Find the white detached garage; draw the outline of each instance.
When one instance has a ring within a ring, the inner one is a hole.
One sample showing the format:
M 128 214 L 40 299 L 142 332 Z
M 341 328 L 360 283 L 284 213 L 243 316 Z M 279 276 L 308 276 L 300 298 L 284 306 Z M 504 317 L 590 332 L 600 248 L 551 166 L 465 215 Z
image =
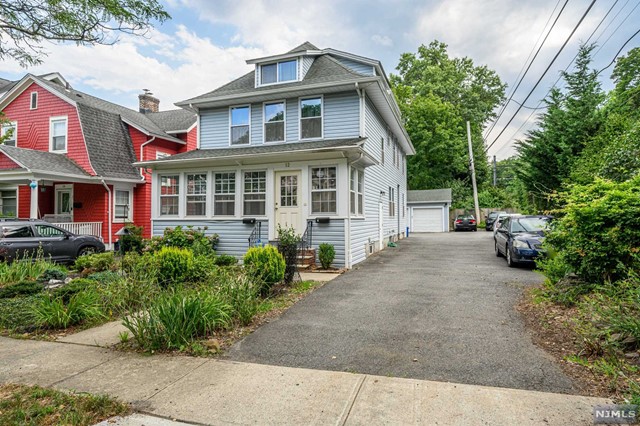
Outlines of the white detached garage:
M 452 196 L 450 187 L 446 189 L 422 190 L 411 190 L 407 192 L 407 206 L 410 222 L 410 232 L 449 232 L 449 210 Z

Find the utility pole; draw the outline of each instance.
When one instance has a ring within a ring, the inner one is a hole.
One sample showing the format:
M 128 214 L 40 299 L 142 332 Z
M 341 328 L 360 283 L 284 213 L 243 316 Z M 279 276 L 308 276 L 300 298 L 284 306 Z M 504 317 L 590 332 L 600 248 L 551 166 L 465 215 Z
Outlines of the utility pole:
M 494 154 L 493 159 L 493 186 L 496 187 L 497 185 L 497 166 L 496 157 Z
M 481 221 L 479 205 L 477 189 L 474 160 L 472 144 L 470 126 L 470 122 L 468 121 L 466 122 L 467 126 L 468 144 L 470 163 L 470 167 L 472 180 L 473 194 L 475 210 L 475 217 L 477 222 Z

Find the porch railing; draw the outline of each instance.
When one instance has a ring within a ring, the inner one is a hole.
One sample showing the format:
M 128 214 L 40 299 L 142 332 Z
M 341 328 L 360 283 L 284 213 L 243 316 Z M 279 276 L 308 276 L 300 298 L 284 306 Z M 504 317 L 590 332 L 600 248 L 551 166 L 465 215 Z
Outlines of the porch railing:
M 92 235 L 98 237 L 102 237 L 102 222 L 64 222 L 60 223 L 52 223 L 52 224 L 68 231 L 75 234 L 80 235 Z
M 260 246 L 261 244 L 261 222 L 256 222 L 256 223 L 248 239 L 250 249 L 252 247 Z

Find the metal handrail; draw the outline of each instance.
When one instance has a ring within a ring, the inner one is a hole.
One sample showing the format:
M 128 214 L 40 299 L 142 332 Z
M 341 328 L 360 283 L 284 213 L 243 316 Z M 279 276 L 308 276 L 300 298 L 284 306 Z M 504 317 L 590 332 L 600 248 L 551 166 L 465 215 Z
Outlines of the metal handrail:
M 248 239 L 250 249 L 252 247 L 260 246 L 261 244 L 261 222 L 257 221 Z

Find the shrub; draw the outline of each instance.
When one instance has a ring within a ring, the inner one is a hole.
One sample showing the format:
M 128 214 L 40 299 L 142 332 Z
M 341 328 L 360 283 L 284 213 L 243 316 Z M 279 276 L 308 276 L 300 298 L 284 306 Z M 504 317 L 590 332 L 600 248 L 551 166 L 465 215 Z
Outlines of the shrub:
M 74 265 L 75 269 L 79 271 L 83 271 L 87 270 L 93 272 L 99 272 L 108 270 L 112 269 L 115 265 L 115 260 L 113 252 L 103 252 L 105 253 L 100 253 L 82 256 L 77 258 Z
M 284 278 L 285 272 L 285 260 L 275 247 L 268 245 L 263 247 L 253 247 L 248 250 L 244 257 L 244 263 L 254 278 L 258 279 L 262 284 L 260 290 L 261 295 L 266 296 L 273 285 L 279 282 Z
M 234 256 L 228 255 L 223 254 L 223 255 L 216 256 L 214 261 L 215 265 L 223 267 L 226 266 L 233 266 L 237 264 L 237 260 Z
M 215 258 L 211 256 L 206 256 L 203 255 L 199 256 L 194 256 L 193 262 L 189 272 L 189 281 L 196 282 L 203 282 L 207 281 L 210 276 L 216 269 L 216 265 Z
M 31 281 L 23 281 L 21 282 L 3 287 L 0 288 L 0 299 L 11 298 L 18 296 L 24 296 L 33 295 L 42 292 L 44 288 L 42 284 L 37 282 Z
M 301 236 L 297 235 L 293 227 L 287 228 L 283 228 L 278 224 L 278 250 L 282 255 L 285 261 L 285 266 L 284 283 L 288 286 L 293 280 L 297 269 L 298 255 L 298 246 L 301 240 Z
M 561 217 L 555 221 L 551 232 L 547 235 L 546 244 L 560 255 L 567 266 L 585 281 L 597 283 L 614 282 L 626 278 L 629 272 L 640 269 L 640 214 L 640 175 L 624 183 L 616 183 L 599 179 L 588 185 L 574 185 L 560 198 L 564 203 Z
M 45 282 L 52 280 L 61 280 L 59 281 L 66 280 L 67 276 L 66 272 L 59 268 L 47 268 L 38 278 L 38 280 Z
M 96 281 L 84 278 L 77 278 L 62 286 L 57 288 L 52 291 L 54 297 L 62 299 L 63 303 L 68 303 L 71 298 L 75 295 L 85 290 L 95 288 L 97 284 Z
M 128 232 L 122 235 L 119 241 L 120 251 L 123 255 L 125 253 L 132 252 L 141 253 L 143 248 L 143 243 L 142 232 L 143 228 L 130 224 L 129 224 L 124 227 Z
M 231 308 L 231 316 L 243 325 L 249 324 L 258 311 L 260 302 L 258 298 L 260 289 L 252 279 L 245 274 L 241 273 L 222 271 L 218 275 L 214 281 L 217 288 L 218 292 L 223 299 Z
M 60 297 L 55 297 L 51 295 L 42 298 L 33 308 L 35 317 L 39 324 L 47 328 L 60 329 L 64 329 L 72 325 L 78 324 L 86 320 L 98 319 L 104 317 L 99 301 L 98 294 L 94 291 L 87 290 L 74 294 L 67 303 Z
M 207 227 L 194 229 L 193 227 L 189 226 L 184 230 L 181 225 L 174 228 L 166 228 L 162 237 L 154 237 L 148 241 L 145 250 L 154 252 L 159 250 L 163 247 L 187 248 L 193 251 L 194 255 L 214 255 L 218 242 L 219 238 L 217 234 L 207 236 L 204 232 L 208 229 Z
M 323 269 L 328 269 L 334 261 L 335 257 L 335 249 L 333 245 L 326 243 L 322 243 L 319 247 L 318 257 Z
M 158 262 L 153 253 L 148 252 L 141 255 L 135 252 L 131 252 L 124 255 L 121 262 L 121 266 L 123 271 L 129 279 L 138 282 L 144 282 L 157 283 L 158 277 Z
M 26 256 L 11 263 L 0 262 L 0 285 L 16 283 L 23 281 L 36 280 L 48 269 L 57 269 L 61 268 L 54 263 L 46 260 L 44 258 L 41 251 L 33 258 Z
M 158 267 L 158 280 L 161 285 L 166 286 L 170 284 L 182 283 L 188 280 L 193 266 L 193 254 L 190 250 L 176 247 L 164 247 L 155 254 Z
M 120 280 L 124 277 L 121 274 L 115 271 L 101 271 L 103 272 L 98 272 L 90 274 L 85 278 L 96 281 L 102 284 L 109 284 Z
M 147 307 L 146 311 L 133 314 L 124 318 L 123 323 L 141 347 L 147 350 L 170 349 L 185 349 L 198 338 L 206 337 L 216 329 L 225 326 L 229 320 L 230 307 L 217 295 L 209 291 L 188 290 L 183 288 L 176 288 L 165 293 L 154 299 Z

